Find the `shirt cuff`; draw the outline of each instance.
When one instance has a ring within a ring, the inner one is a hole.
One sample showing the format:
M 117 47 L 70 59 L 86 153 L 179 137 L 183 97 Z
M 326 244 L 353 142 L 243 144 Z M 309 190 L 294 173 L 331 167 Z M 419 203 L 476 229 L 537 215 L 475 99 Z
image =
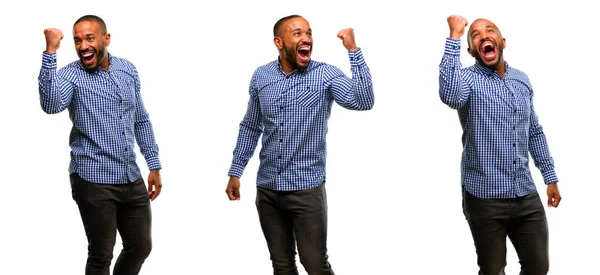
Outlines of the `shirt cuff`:
M 232 177 L 231 176 L 239 178 L 241 178 L 241 177 L 243 173 L 244 167 L 240 165 L 236 164 L 232 164 L 229 170 L 228 175 L 228 176 Z
M 445 54 L 448 55 L 456 56 L 460 56 L 461 40 L 457 40 L 450 38 L 446 38 L 445 50 Z
M 360 47 L 357 51 L 349 51 L 348 54 L 350 60 L 351 66 L 357 65 L 355 66 L 360 66 L 365 64 L 365 62 L 362 50 Z
M 57 67 L 57 54 L 55 53 L 48 53 L 44 51 L 43 53 L 42 64 L 42 68 L 45 69 L 56 69 Z
M 547 184 L 557 183 L 558 181 L 557 175 L 553 169 L 549 170 L 541 173 L 544 180 L 544 183 Z
M 146 160 L 147 165 L 149 170 L 158 170 L 162 169 L 162 166 L 158 156 L 151 156 L 153 157 L 148 157 Z

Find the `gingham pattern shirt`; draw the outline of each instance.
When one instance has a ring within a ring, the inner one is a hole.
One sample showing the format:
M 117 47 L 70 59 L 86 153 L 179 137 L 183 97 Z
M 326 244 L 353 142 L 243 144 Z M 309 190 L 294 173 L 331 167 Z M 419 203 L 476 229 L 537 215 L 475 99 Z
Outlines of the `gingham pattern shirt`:
M 462 140 L 463 148 L 461 167 L 461 179 L 466 191 L 479 198 L 512 198 L 524 196 L 536 191 L 529 167 L 529 152 L 532 156 L 535 166 L 541 171 L 545 184 L 558 182 L 552 158 L 549 152 L 547 140 L 533 107 L 533 89 L 526 74 L 511 67 L 505 62 L 506 72 L 503 79 L 496 71 L 477 64 L 463 69 L 460 61 L 460 41 L 447 38 L 445 48 L 445 52 L 440 65 L 439 86 L 439 94 L 442 101 L 450 107 L 458 110 L 459 119 L 463 130 Z
M 105 184 L 121 184 L 131 182 L 141 178 L 141 172 L 135 161 L 134 143 L 137 142 L 150 170 L 161 169 L 157 146 L 148 114 L 145 109 L 140 93 L 140 83 L 137 70 L 129 61 L 109 55 L 110 66 L 108 72 L 99 67 L 94 72 L 88 72 L 78 60 L 57 71 L 56 53 L 51 54 L 44 52 L 39 78 L 39 91 L 41 107 L 46 113 L 55 114 L 67 109 L 73 125 L 69 138 L 71 152 L 70 173 L 77 173 L 84 179 L 91 182 Z
M 354 52 L 349 52 L 351 66 L 352 78 L 348 78 L 339 68 L 312 60 L 306 69 L 299 69 L 288 75 L 283 72 L 278 61 L 274 61 L 258 68 L 253 74 L 249 89 L 250 96 L 247 111 L 240 125 L 239 134 L 233 156 L 232 164 L 228 173 L 229 176 L 241 177 L 244 169 L 252 156 L 262 133 L 262 145 L 257 180 L 257 186 L 279 191 L 303 190 L 319 186 L 326 176 L 326 147 L 327 121 L 330 116 L 333 100 L 345 108 L 353 110 L 369 110 L 375 104 L 370 71 L 364 60 L 362 50 Z

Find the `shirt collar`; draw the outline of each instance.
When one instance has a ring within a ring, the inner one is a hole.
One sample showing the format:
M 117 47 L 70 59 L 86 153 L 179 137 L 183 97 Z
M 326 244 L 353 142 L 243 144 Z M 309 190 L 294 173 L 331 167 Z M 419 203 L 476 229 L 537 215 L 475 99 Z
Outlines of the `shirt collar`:
M 491 76 L 497 74 L 496 70 L 492 69 L 491 69 L 476 62 L 473 67 L 477 72 Z M 505 71 L 505 75 L 507 75 L 512 68 L 510 67 L 506 61 L 504 61 Z

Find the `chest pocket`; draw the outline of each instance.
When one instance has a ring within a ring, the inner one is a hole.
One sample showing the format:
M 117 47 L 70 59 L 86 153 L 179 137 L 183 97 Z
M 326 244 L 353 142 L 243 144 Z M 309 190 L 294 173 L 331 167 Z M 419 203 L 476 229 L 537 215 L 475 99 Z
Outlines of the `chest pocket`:
M 508 87 L 511 94 L 514 106 L 516 108 L 519 110 L 524 111 L 528 113 L 531 107 L 530 106 L 531 102 L 530 101 L 530 92 L 527 86 L 522 83 L 518 81 L 508 81 Z
M 110 77 L 113 84 L 116 89 L 116 93 L 117 93 L 120 100 L 128 107 L 135 107 L 135 98 L 136 94 L 135 89 L 135 83 L 133 78 L 126 74 L 111 73 Z
M 294 90 L 295 101 L 297 105 L 307 108 L 311 108 L 319 105 L 323 101 L 325 97 L 324 90 L 320 85 L 313 85 L 299 84 Z

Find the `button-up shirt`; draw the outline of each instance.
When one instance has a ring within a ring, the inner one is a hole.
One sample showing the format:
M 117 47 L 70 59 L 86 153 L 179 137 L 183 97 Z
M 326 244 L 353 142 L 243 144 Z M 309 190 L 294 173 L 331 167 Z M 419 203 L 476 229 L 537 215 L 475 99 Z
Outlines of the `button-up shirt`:
M 461 179 L 466 191 L 479 198 L 512 198 L 524 196 L 536 191 L 529 167 L 529 152 L 532 156 L 535 166 L 541 171 L 545 184 L 558 182 L 553 161 L 548 148 L 547 140 L 533 107 L 533 91 L 532 86 L 526 74 L 504 63 L 506 70 L 503 78 L 496 71 L 478 64 L 463 68 L 460 62 L 460 40 L 446 39 L 445 51 L 440 65 L 439 86 L 439 94 L 442 101 L 450 107 L 457 110 L 463 131 L 462 139 L 463 149 L 461 165 Z
M 158 153 L 158 149 L 151 124 L 140 94 L 140 83 L 137 70 L 129 61 L 110 55 L 108 56 L 110 65 L 108 71 L 98 67 L 92 71 L 87 71 L 80 61 L 73 62 L 57 71 L 56 53 L 44 53 L 38 81 L 41 107 L 46 113 L 55 114 L 67 109 L 73 125 L 69 138 L 71 150 L 70 173 L 77 173 L 84 179 L 91 182 L 105 184 L 120 184 L 135 181 L 141 177 L 141 172 L 135 161 L 134 143 L 137 142 L 150 170 L 161 169 Z
M 370 71 L 364 60 L 362 50 L 354 52 L 348 52 L 351 65 L 352 78 L 348 78 L 340 69 L 334 66 L 312 60 L 306 68 L 296 70 L 288 75 L 283 72 L 278 60 L 272 62 L 260 67 L 254 72 L 249 89 L 250 96 L 247 111 L 240 125 L 239 134 L 233 154 L 233 160 L 228 175 L 240 178 L 257 145 L 259 138 L 262 133 L 262 145 L 257 180 L 257 186 L 280 191 L 290 191 L 307 189 L 319 186 L 325 179 L 327 121 L 330 116 L 333 100 L 345 108 L 353 110 L 369 110 L 375 104 Z

